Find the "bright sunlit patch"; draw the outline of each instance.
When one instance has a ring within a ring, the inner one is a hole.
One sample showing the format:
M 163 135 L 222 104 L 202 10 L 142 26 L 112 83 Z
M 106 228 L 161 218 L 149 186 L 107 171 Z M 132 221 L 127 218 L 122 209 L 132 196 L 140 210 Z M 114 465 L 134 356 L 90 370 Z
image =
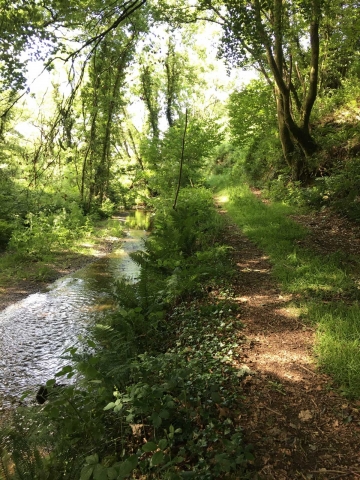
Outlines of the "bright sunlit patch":
M 82 242 L 80 246 L 86 248 L 92 248 L 94 245 L 92 243 L 88 243 L 84 242 L 83 244 Z
M 217 199 L 219 203 L 227 203 L 229 200 L 229 196 L 227 195 L 222 195 L 224 196 L 219 196 Z
M 105 304 L 101 305 L 95 305 L 88 307 L 85 309 L 84 310 L 91 312 L 98 312 L 112 309 L 114 308 L 114 304 Z

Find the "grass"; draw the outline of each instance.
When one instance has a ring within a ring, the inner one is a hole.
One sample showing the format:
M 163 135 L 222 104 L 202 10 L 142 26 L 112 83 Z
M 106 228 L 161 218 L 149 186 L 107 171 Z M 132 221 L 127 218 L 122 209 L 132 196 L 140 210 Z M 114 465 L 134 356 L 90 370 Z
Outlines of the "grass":
M 315 351 L 318 356 L 320 365 L 329 373 L 332 375 L 336 382 L 340 384 L 344 393 L 355 397 L 359 397 L 360 381 L 360 313 L 358 304 L 349 305 L 341 304 L 340 302 L 322 305 L 312 303 L 308 305 L 308 315 L 317 325 L 317 338 Z
M 231 186 L 224 189 L 222 180 L 216 194 L 229 201 L 224 202 L 229 215 L 242 231 L 268 255 L 273 267 L 272 273 L 280 283 L 283 290 L 293 294 L 304 311 L 307 320 L 317 327 L 315 351 L 319 366 L 333 377 L 345 395 L 355 398 L 360 398 L 360 311 L 358 303 L 360 292 L 350 272 L 345 268 L 340 254 L 330 254 L 325 257 L 299 246 L 298 242 L 307 235 L 307 230 L 287 217 L 295 212 L 294 208 L 279 203 L 265 204 L 255 197 L 246 185 Z

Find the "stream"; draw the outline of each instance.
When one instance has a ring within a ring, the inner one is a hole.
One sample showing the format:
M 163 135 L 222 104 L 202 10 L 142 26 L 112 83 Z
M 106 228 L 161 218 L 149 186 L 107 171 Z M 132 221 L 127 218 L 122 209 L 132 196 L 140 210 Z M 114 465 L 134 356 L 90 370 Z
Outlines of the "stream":
M 23 392 L 30 390 L 35 391 L 69 362 L 60 357 L 69 346 L 81 346 L 81 339 L 87 332 L 90 326 L 98 322 L 107 311 L 115 306 L 113 291 L 116 280 L 123 276 L 134 282 L 139 274 L 139 267 L 128 257 L 130 253 L 142 248 L 149 216 L 142 210 L 121 214 L 116 218 L 125 225 L 125 235 L 114 252 L 99 259 L 70 275 L 60 278 L 48 287 L 46 291 L 33 294 L 0 312 L 0 410 L 18 403 Z

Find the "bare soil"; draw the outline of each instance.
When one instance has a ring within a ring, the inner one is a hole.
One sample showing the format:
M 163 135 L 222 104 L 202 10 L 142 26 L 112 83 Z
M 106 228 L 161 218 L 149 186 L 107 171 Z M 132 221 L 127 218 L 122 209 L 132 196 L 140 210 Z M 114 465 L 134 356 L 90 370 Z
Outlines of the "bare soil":
M 327 255 L 331 253 L 337 253 L 341 254 L 343 263 L 348 266 L 360 267 L 360 229 L 359 225 L 340 215 L 329 209 L 318 212 L 313 212 L 301 215 L 293 215 L 289 217 L 308 229 L 310 233 L 306 238 L 298 242 L 299 245 L 312 250 L 321 255 Z
M 242 383 L 244 397 L 239 399 L 240 417 L 236 420 L 243 428 L 246 442 L 254 446 L 255 459 L 251 469 L 251 478 L 255 480 L 266 479 L 286 480 L 301 479 L 318 479 L 327 480 L 360 478 L 360 401 L 349 401 L 338 392 L 330 377 L 317 369 L 313 349 L 315 330 L 303 323 L 289 305 L 290 296 L 283 294 L 271 274 L 271 266 L 266 256 L 233 225 L 229 224 L 226 242 L 233 247 L 233 260 L 236 264 L 237 272 L 234 288 L 237 295 L 236 299 L 241 306 L 241 318 L 245 325 L 246 344 L 242 346 L 239 368 L 247 364 L 253 373 L 245 378 Z M 356 255 L 359 251 L 360 232 L 358 227 L 329 212 L 293 217 L 314 232 L 305 240 L 307 248 L 325 252 L 341 250 L 347 254 Z

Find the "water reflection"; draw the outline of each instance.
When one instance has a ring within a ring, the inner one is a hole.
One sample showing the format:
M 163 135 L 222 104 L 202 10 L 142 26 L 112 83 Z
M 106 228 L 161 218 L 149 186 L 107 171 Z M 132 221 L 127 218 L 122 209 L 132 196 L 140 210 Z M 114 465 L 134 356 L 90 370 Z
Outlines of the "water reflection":
M 18 399 L 25 390 L 35 388 L 53 376 L 65 362 L 60 356 L 66 348 L 79 343 L 79 338 L 86 333 L 88 327 L 114 307 L 112 292 L 115 281 L 122 275 L 136 281 L 140 268 L 129 258 L 129 253 L 138 250 L 142 247 L 149 216 L 142 212 L 135 212 L 131 215 L 127 214 L 118 217 L 126 226 L 126 235 L 119 248 L 113 252 L 69 276 L 60 279 L 50 286 L 47 292 L 34 294 L 17 303 L 12 305 L 0 313 L 0 405 L 7 406 Z M 140 224 L 140 230 L 134 230 Z

